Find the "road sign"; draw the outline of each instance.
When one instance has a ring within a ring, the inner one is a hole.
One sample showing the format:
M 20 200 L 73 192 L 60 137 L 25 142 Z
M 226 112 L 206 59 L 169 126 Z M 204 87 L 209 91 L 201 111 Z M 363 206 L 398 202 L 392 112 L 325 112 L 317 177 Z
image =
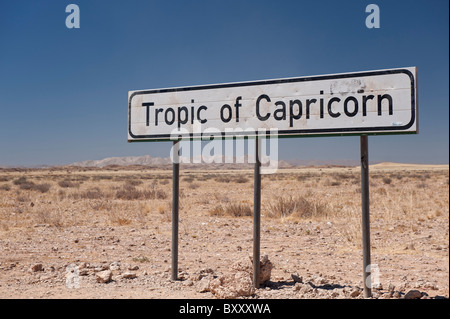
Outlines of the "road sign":
M 206 129 L 223 136 L 250 136 L 262 129 L 269 134 L 271 129 L 279 136 L 290 136 L 295 137 L 325 135 L 359 135 L 417 133 L 417 71 L 415 67 L 372 71 L 246 82 L 135 91 L 129 91 L 128 138 L 129 142 L 147 140 L 170 140 L 172 136 L 191 138 L 200 138 Z

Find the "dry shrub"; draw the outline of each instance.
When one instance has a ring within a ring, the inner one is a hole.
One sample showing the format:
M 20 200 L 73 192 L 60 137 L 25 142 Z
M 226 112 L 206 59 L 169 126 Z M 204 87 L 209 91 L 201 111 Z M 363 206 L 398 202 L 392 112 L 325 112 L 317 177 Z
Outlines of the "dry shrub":
M 9 191 L 11 189 L 10 185 L 6 184 L 4 184 L 0 186 L 0 190 Z
M 19 185 L 27 183 L 29 183 L 26 178 L 27 177 L 21 177 L 13 181 L 14 186 L 15 185 Z
M 45 211 L 40 210 L 35 213 L 35 222 L 39 224 L 45 224 L 59 228 L 63 227 L 64 225 L 62 215 L 60 211 L 59 210 L 57 211 L 53 210 Z
M 150 199 L 166 199 L 167 197 L 167 193 L 162 190 L 156 189 L 157 188 L 153 188 L 149 191 Z
M 133 179 L 129 179 L 131 180 L 127 180 L 126 183 L 128 185 L 134 186 L 138 186 L 144 183 L 143 182 L 142 180 Z
M 42 193 L 44 193 L 48 192 L 51 187 L 51 185 L 47 183 L 43 183 L 45 184 L 38 184 L 34 185 L 33 190 L 38 191 Z
M 236 183 L 247 183 L 249 181 L 246 177 L 242 176 L 240 176 L 238 177 L 234 180 Z
M 51 185 L 47 183 L 41 184 L 35 184 L 34 182 L 26 180 L 26 178 L 25 177 L 21 177 L 13 182 L 14 184 L 19 186 L 20 189 L 25 190 L 40 191 L 38 192 L 44 193 L 48 192 L 51 187 Z
M 60 187 L 65 188 L 79 187 L 80 184 L 78 183 L 74 183 L 73 181 L 69 180 L 66 179 L 66 180 L 59 181 L 58 184 Z
M 307 218 L 322 217 L 327 216 L 328 210 L 327 205 L 320 201 L 314 200 L 304 196 L 285 196 L 283 197 L 278 197 L 274 203 L 269 204 L 269 209 L 268 216 L 272 218 L 284 218 L 288 217 Z
M 187 186 L 191 189 L 196 189 L 200 187 L 201 186 L 197 183 L 192 183 Z
M 112 221 L 115 225 L 119 226 L 123 226 L 131 224 L 132 221 L 130 219 L 121 217 L 117 217 L 112 220 Z
M 129 184 L 125 185 L 120 189 L 116 192 L 116 199 L 131 200 L 137 200 L 142 198 L 144 194 L 140 191 L 136 189 L 137 188 Z
M 183 181 L 188 183 L 192 183 L 194 181 L 194 177 L 190 176 L 188 177 L 183 178 Z
M 71 198 L 76 199 L 101 199 L 105 198 L 105 194 L 97 187 L 93 187 L 95 188 L 91 188 L 83 192 L 78 193 L 74 193 L 70 195 Z
M 232 204 L 222 205 L 218 205 L 215 207 L 209 212 L 211 216 L 226 216 L 237 217 L 252 216 L 253 214 L 252 208 L 247 204 L 238 204 L 230 203 Z
M 148 190 L 139 190 L 134 186 L 128 184 L 124 184 L 116 193 L 116 199 L 131 200 L 135 200 L 158 199 L 163 199 L 167 198 L 167 194 L 163 190 L 157 189 L 155 186 Z
M 228 176 L 221 176 L 217 178 L 216 177 L 215 181 L 223 183 L 229 183 L 231 180 L 232 179 Z

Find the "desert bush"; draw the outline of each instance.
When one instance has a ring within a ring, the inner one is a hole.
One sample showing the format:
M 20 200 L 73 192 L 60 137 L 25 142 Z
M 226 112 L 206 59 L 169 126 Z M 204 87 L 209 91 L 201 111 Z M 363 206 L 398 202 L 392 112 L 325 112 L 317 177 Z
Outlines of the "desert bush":
M 391 184 L 392 180 L 392 179 L 388 177 L 385 177 L 382 179 L 384 184 Z
M 46 211 L 40 210 L 35 213 L 35 214 L 34 218 L 36 223 L 41 224 L 46 224 L 60 228 L 64 226 L 64 224 L 61 212 L 57 210 L 58 211 L 50 211 L 52 210 Z
M 237 204 L 231 203 L 233 204 L 222 205 L 218 205 L 216 206 L 209 212 L 211 216 L 226 216 L 237 217 L 252 216 L 253 214 L 252 208 L 247 204 Z
M 27 177 L 21 177 L 13 181 L 13 184 L 16 185 L 27 184 L 29 183 L 26 178 Z
M 11 189 L 10 185 L 6 184 L 4 184 L 0 186 L 0 190 L 9 191 Z
M 143 181 L 142 180 L 134 179 L 128 179 L 130 180 L 126 180 L 126 185 L 137 186 L 141 185 L 142 183 L 143 185 Z
M 167 194 L 162 190 L 158 189 L 155 186 L 148 190 L 139 190 L 134 186 L 126 184 L 122 186 L 122 188 L 117 191 L 115 195 L 116 199 L 131 200 L 135 200 L 158 199 L 163 199 L 167 198 Z
M 66 179 L 66 180 L 59 181 L 58 184 L 60 187 L 65 188 L 77 187 L 80 185 L 77 183 L 75 183 L 71 181 Z
M 21 177 L 13 182 L 14 184 L 19 186 L 20 189 L 25 190 L 40 191 L 38 192 L 44 193 L 48 192 L 51 187 L 51 185 L 47 183 L 41 184 L 35 184 L 34 182 L 26 180 L 26 178 L 25 177 Z
M 303 196 L 285 196 L 283 197 L 278 197 L 274 203 L 269 204 L 269 209 L 268 216 L 274 218 L 296 217 L 301 218 L 322 217 L 327 215 L 327 205 L 319 201 L 316 201 Z
M 51 185 L 47 183 L 43 183 L 45 184 L 35 184 L 33 188 L 32 189 L 36 191 L 38 191 L 42 193 L 44 193 L 48 192 L 51 187 Z
M 236 183 L 247 183 L 249 181 L 246 177 L 242 176 L 240 176 L 238 177 L 234 180 Z
M 112 180 L 113 178 L 113 176 L 109 175 L 95 175 L 91 177 L 93 178 L 92 179 L 96 181 L 103 180 Z
M 231 180 L 232 179 L 228 176 L 221 176 L 217 178 L 216 177 L 215 181 L 223 183 L 229 183 Z
M 188 187 L 191 189 L 196 189 L 200 187 L 201 186 L 197 183 L 190 183 Z
M 16 184 L 18 185 L 20 189 L 27 190 L 32 190 L 35 186 L 34 182 L 28 181 L 24 181 L 26 182 L 21 182 L 20 184 Z
M 153 188 L 147 193 L 151 199 L 166 199 L 167 197 L 167 193 L 162 190 L 154 188 Z M 181 198 L 181 193 L 180 196 Z
M 73 193 L 69 195 L 71 198 L 76 199 L 101 199 L 105 197 L 105 195 L 98 187 L 94 187 L 82 192 Z
M 129 185 L 127 184 L 117 191 L 115 197 L 117 198 L 115 199 L 134 200 L 141 199 L 143 195 L 141 191 L 137 190 L 135 186 Z

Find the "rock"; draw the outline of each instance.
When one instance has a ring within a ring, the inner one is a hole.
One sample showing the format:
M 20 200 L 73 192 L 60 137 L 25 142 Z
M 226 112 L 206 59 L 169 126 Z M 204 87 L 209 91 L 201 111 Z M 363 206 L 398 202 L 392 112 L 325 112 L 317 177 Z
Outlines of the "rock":
M 269 281 L 271 276 L 271 272 L 273 265 L 269 259 L 267 255 L 262 255 L 260 259 L 260 284 L 263 284 Z M 247 272 L 252 279 L 253 269 L 253 263 L 252 256 L 248 256 L 248 257 L 241 260 L 232 265 L 231 269 L 237 272 L 243 271 Z
M 302 286 L 302 284 L 298 282 L 297 281 L 293 287 L 293 290 L 296 291 L 297 291 L 301 290 Z
M 209 274 L 213 274 L 214 272 L 214 270 L 210 268 L 204 268 L 206 269 L 201 269 L 200 271 L 200 275 L 203 277 L 207 276 Z
M 320 276 L 314 279 L 314 280 L 317 285 L 324 285 L 328 283 L 328 281 L 324 278 Z
M 43 265 L 40 263 L 36 263 L 38 264 L 34 264 L 31 268 L 31 271 L 34 272 L 43 271 L 44 269 L 43 270 Z
M 395 285 L 391 283 L 390 283 L 388 287 L 388 291 L 390 292 L 394 292 L 395 288 Z
M 424 288 L 434 290 L 438 290 L 438 286 L 430 282 L 426 282 L 423 286 Z
M 404 297 L 404 299 L 420 299 L 422 297 L 422 293 L 420 291 L 416 290 L 413 289 L 413 290 L 408 291 Z
M 106 283 L 110 281 L 112 277 L 112 274 L 111 270 L 105 270 L 96 273 L 96 278 L 97 282 L 102 283 Z
M 355 298 L 359 296 L 361 292 L 359 288 L 357 288 L 353 289 L 350 293 L 350 297 Z
M 246 273 L 244 272 L 239 272 L 234 276 L 235 284 L 235 289 L 238 297 L 239 296 L 251 296 L 255 291 L 253 284 L 252 278 Z
M 81 262 L 78 267 L 80 269 L 84 269 L 88 267 L 87 263 L 85 262 Z
M 273 269 L 273 265 L 270 260 L 269 261 L 268 255 L 263 255 L 260 262 L 260 283 L 263 284 L 269 281 L 271 276 L 271 270 Z
M 121 275 L 122 278 L 129 279 L 133 279 L 137 277 L 136 273 L 129 271 L 126 272 Z
M 239 271 L 234 274 L 225 275 L 211 280 L 209 287 L 210 291 L 214 294 L 216 298 L 225 299 L 233 299 L 244 296 L 250 296 L 254 294 L 255 290 L 251 276 L 248 272 L 244 271 Z
M 303 277 L 299 276 L 299 274 L 297 273 L 293 273 L 292 272 L 291 277 L 294 281 L 296 283 L 303 283 Z
M 120 263 L 118 262 L 112 262 L 109 267 L 110 270 L 120 270 Z
M 86 268 L 81 269 L 79 271 L 79 275 L 82 276 L 87 276 L 89 274 L 89 270 Z
M 210 292 L 210 284 L 212 277 L 208 276 L 206 277 L 204 277 L 199 280 L 196 285 L 196 291 L 200 293 Z

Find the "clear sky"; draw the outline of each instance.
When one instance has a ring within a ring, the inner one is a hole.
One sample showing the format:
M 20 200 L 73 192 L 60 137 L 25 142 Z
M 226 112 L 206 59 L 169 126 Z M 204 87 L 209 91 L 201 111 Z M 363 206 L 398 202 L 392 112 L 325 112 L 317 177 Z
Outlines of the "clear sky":
M 119 1 L 87 0 L 1 0 L 0 6 L 0 165 L 62 164 L 105 157 L 146 155 L 168 157 L 171 146 L 169 142 L 143 143 L 127 143 L 127 106 L 128 91 L 133 90 L 282 78 L 416 66 L 418 70 L 419 104 L 419 135 L 369 136 L 369 152 L 371 161 L 387 161 L 442 164 L 449 164 L 449 0 L 405 1 L 318 0 L 314 1 L 261 0 Z M 280 140 L 280 159 L 359 159 L 359 137 L 328 137 L 287 139 Z M 367 29 L 365 22 L 367 15 L 365 8 L 372 2 L 380 7 L 380 29 Z M 76 3 L 80 9 L 80 29 L 66 28 L 66 5 Z

